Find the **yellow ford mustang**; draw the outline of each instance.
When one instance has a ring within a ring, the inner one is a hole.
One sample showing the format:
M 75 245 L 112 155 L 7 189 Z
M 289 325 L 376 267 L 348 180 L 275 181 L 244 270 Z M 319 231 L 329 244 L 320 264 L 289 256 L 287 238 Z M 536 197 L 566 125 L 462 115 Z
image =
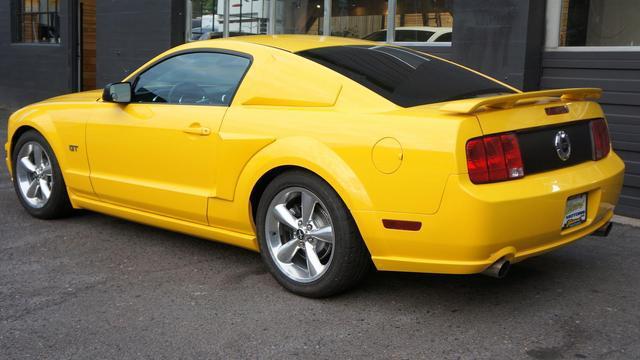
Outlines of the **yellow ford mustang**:
M 357 40 L 293 36 L 253 36 L 185 44 L 158 56 L 119 83 L 111 84 L 104 89 L 58 97 L 23 108 L 10 117 L 6 157 L 19 199 L 29 213 L 42 219 L 68 215 L 73 208 L 83 208 L 259 251 L 270 271 L 285 288 L 306 296 L 327 296 L 351 287 L 361 279 L 373 263 L 378 270 L 463 274 L 481 273 L 503 277 L 510 264 L 547 251 L 595 232 L 606 234 L 622 184 L 624 164 L 611 150 L 607 126 L 597 100 L 599 89 L 566 89 L 524 93 L 486 76 L 447 61 L 408 49 Z

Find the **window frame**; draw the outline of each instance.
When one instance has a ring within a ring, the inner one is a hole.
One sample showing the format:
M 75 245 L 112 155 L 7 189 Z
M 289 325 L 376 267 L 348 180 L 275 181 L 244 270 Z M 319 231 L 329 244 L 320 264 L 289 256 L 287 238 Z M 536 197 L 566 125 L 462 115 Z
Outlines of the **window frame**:
M 560 31 L 562 8 L 562 0 L 547 0 L 546 7 L 546 12 L 545 21 L 546 23 L 544 51 L 565 52 L 640 52 L 640 46 L 560 46 Z
M 167 55 L 150 64 L 142 67 L 122 81 L 131 83 L 132 101 L 130 104 L 141 104 L 150 105 L 148 104 L 171 106 L 186 106 L 231 107 L 236 95 L 246 76 L 253 64 L 254 58 L 249 54 L 231 50 L 214 48 L 194 48 L 175 52 Z M 244 58 L 250 61 L 239 80 L 238 84 L 230 98 L 228 105 L 222 104 L 182 104 L 155 102 L 134 102 L 135 89 L 139 80 L 142 75 L 157 65 L 175 57 L 191 54 L 195 54 L 196 53 L 209 53 L 230 55 Z
M 387 16 L 386 20 L 387 26 L 387 38 L 385 43 L 394 45 L 403 46 L 432 47 L 451 47 L 453 42 L 399 42 L 394 40 L 394 36 L 396 28 L 395 19 L 398 0 L 388 0 L 387 9 Z M 272 35 L 276 34 L 275 27 L 276 22 L 274 18 L 277 0 L 269 0 L 267 34 Z M 186 20 L 185 42 L 189 42 L 198 41 L 190 39 L 191 32 L 192 4 L 191 0 L 185 0 L 186 4 L 185 7 L 186 9 L 185 14 Z M 332 10 L 332 0 L 324 0 L 323 10 L 324 18 L 331 18 Z M 229 17 L 225 15 L 223 25 L 223 38 L 229 37 Z M 323 25 L 322 34 L 331 34 L 331 21 L 323 21 Z M 230 13 L 230 0 L 223 0 L 224 15 Z M 390 28 L 394 31 L 389 31 Z
M 61 4 L 62 0 L 57 0 L 53 11 L 40 11 L 40 4 L 38 4 L 38 11 L 24 12 L 24 4 L 25 0 L 10 0 L 9 3 L 10 19 L 9 23 L 10 27 L 10 40 L 9 44 L 13 46 L 61 46 L 63 42 L 61 29 L 62 25 L 61 12 Z M 43 14 L 47 14 L 47 16 L 54 14 L 54 25 L 57 25 L 56 29 L 57 41 L 55 42 L 29 41 L 31 42 L 24 41 L 24 35 L 22 30 L 18 30 L 24 27 L 24 15 L 36 16 L 40 16 Z M 47 0 L 47 10 L 49 10 L 49 1 Z M 19 34 L 21 39 L 22 40 L 17 40 Z

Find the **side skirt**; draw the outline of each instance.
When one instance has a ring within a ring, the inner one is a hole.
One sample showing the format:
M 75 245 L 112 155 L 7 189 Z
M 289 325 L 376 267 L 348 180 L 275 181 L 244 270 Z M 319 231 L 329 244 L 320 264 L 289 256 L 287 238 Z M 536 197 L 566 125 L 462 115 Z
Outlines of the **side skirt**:
M 255 251 L 260 251 L 256 246 L 257 242 L 255 236 L 232 231 L 189 222 L 160 215 L 124 207 L 96 200 L 81 197 L 70 193 L 71 200 L 75 207 L 86 209 L 140 223 L 165 229 L 209 240 L 225 243 L 236 246 Z

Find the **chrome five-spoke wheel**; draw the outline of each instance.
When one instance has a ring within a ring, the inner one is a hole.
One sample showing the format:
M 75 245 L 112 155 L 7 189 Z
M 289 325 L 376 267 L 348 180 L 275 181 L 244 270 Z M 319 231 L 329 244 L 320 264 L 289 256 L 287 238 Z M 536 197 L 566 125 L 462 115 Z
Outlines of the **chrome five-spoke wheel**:
M 362 280 L 371 268 L 370 256 L 348 209 L 336 191 L 323 179 L 303 169 L 290 169 L 271 179 L 260 196 L 260 200 L 255 212 L 257 233 L 262 257 L 271 274 L 285 288 L 299 295 L 311 297 L 324 297 L 336 294 L 350 288 Z
M 294 281 L 306 283 L 319 279 L 327 270 L 333 258 L 335 237 L 331 218 L 324 203 L 311 191 L 301 187 L 289 187 L 279 192 L 270 203 L 265 225 L 265 236 L 268 249 L 273 260 L 282 273 Z
M 17 156 L 16 171 L 16 178 L 21 195 L 26 202 L 33 208 L 41 208 L 46 205 L 51 195 L 54 183 L 51 159 L 48 153 L 41 145 L 33 141 L 25 143 L 20 149 Z

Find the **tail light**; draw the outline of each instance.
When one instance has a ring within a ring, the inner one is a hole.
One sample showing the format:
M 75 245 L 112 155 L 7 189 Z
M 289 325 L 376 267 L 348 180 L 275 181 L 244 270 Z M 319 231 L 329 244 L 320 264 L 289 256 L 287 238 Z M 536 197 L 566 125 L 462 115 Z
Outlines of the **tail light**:
M 599 160 L 605 157 L 609 154 L 611 145 L 607 125 L 604 119 L 593 120 L 590 124 L 593 147 L 593 160 Z
M 478 184 L 502 181 L 520 178 L 524 176 L 523 164 L 517 137 L 513 132 L 508 134 L 492 135 L 469 140 L 466 145 L 467 165 L 470 179 L 473 183 Z

